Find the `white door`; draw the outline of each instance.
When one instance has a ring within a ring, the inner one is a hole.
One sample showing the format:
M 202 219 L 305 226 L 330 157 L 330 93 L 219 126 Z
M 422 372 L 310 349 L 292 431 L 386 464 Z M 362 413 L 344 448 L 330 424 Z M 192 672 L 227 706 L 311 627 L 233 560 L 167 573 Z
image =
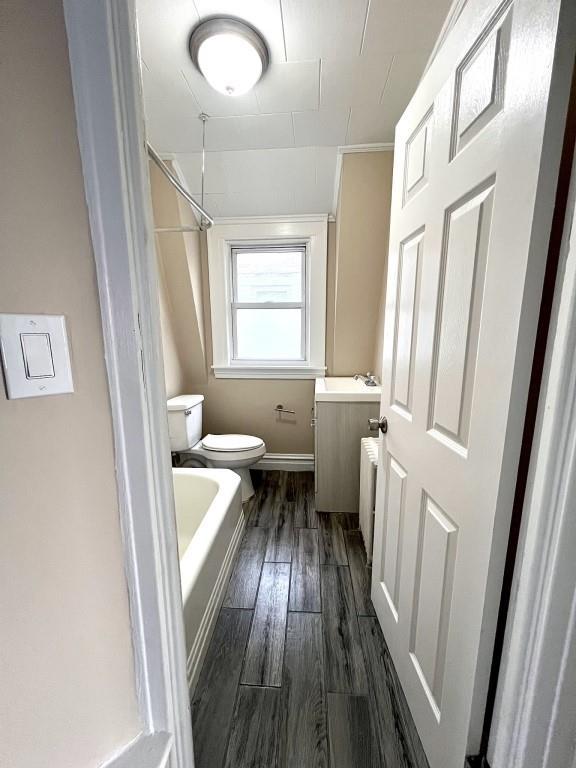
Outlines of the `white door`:
M 462 768 L 465 754 L 478 751 L 537 320 L 571 65 L 552 61 L 565 40 L 557 36 L 561 0 L 469 0 L 425 76 L 397 127 L 383 365 L 381 414 L 388 419 L 388 431 L 381 442 L 374 552 L 372 595 L 377 613 L 432 768 Z

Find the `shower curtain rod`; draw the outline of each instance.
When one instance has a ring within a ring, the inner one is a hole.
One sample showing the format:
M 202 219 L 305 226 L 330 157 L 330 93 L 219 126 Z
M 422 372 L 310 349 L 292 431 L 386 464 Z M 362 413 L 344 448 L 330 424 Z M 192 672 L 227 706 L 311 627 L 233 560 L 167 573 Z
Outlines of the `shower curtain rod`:
M 208 228 L 214 224 L 214 220 L 212 216 L 206 212 L 204 208 L 194 199 L 156 152 L 148 142 L 147 145 L 147 150 L 150 157 L 170 182 L 200 216 L 200 226 Z

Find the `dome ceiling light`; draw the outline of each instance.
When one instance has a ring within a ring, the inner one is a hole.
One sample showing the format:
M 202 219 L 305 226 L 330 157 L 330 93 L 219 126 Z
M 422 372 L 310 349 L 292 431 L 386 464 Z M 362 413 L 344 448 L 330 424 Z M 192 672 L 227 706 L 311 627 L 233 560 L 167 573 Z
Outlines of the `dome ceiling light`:
M 228 96 L 239 96 L 250 90 L 261 78 L 269 65 L 269 54 L 267 46 L 261 35 L 247 23 L 231 17 L 216 17 L 200 22 L 192 31 L 189 43 L 189 48 L 192 61 L 210 85 L 216 90 Z

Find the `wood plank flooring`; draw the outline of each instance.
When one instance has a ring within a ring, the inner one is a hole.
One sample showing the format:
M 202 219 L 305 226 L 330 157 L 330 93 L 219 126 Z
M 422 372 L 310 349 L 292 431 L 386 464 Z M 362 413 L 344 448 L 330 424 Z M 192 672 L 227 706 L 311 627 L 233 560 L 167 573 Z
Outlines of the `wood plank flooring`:
M 260 528 L 248 528 L 245 533 L 239 549 L 238 554 L 223 603 L 223 607 L 234 608 L 243 608 L 250 609 L 254 608 L 267 541 L 266 531 Z
M 280 765 L 283 749 L 282 736 L 283 738 L 282 693 L 280 689 L 247 686 L 241 685 L 238 690 L 233 724 L 225 764 L 226 768 L 236 768 L 241 765 L 250 768 Z
M 282 683 L 283 660 L 290 575 L 290 567 L 288 563 L 264 563 L 253 620 L 245 658 L 244 669 L 241 680 L 243 684 L 280 687 Z
M 367 567 L 357 516 L 315 512 L 313 473 L 272 472 L 254 473 L 256 495 L 245 507 L 247 526 L 192 702 L 193 733 L 196 768 L 429 768 L 370 600 L 370 571 Z
M 197 686 L 193 703 L 192 713 L 195 757 L 197 766 L 222 766 L 226 753 L 227 739 L 222 737 L 222 733 L 228 733 L 231 728 L 235 697 L 241 671 L 252 615 L 251 611 L 228 609 L 222 608 L 211 641 L 209 652 L 203 665 Z
M 411 715 L 379 625 L 377 619 L 369 617 L 360 617 L 359 621 L 362 645 L 369 679 L 385 681 L 385 685 L 372 685 L 370 689 L 370 709 L 372 717 L 372 725 L 380 752 L 380 764 L 384 766 L 408 765 L 420 766 L 427 765 L 425 754 L 413 723 Z
M 312 768 L 328 768 L 328 744 L 326 714 L 326 700 L 325 681 L 323 671 L 322 620 L 319 613 L 289 613 L 287 633 L 283 684 L 285 693 L 286 719 L 286 748 L 284 765 L 288 768 L 301 768 L 306 765 Z
M 292 557 L 293 537 L 293 522 L 294 514 L 291 503 L 282 500 L 278 500 L 275 510 L 275 515 L 269 530 L 265 558 L 266 562 L 287 563 L 291 562 Z
M 328 713 L 330 736 L 330 755 L 332 768 L 373 768 L 379 764 L 377 760 L 371 735 L 369 701 L 368 696 L 329 693 L 328 698 Z
M 289 605 L 290 611 L 321 612 L 320 576 L 319 561 L 318 534 L 317 529 L 296 528 L 294 538 L 294 548 L 291 573 L 290 600 Z
M 348 565 L 348 560 L 345 543 L 342 522 L 348 519 L 337 513 L 335 514 L 323 512 L 318 514 L 319 522 L 320 544 L 320 563 L 323 565 Z
M 361 531 L 357 530 L 346 530 L 344 533 L 349 563 L 350 573 L 358 615 L 365 616 L 375 616 L 375 612 L 372 603 L 370 595 L 371 583 L 371 568 L 366 565 L 366 554 L 364 548 Z
M 368 687 L 363 655 L 360 642 L 360 637 L 349 568 L 338 566 L 325 566 L 321 567 L 321 577 L 325 658 L 328 689 L 333 692 L 359 694 L 368 692 Z

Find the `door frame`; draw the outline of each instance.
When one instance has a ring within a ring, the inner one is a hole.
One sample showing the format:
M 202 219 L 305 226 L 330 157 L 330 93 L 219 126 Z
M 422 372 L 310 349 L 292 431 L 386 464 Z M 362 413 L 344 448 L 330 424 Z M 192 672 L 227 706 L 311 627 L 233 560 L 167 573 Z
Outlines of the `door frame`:
M 134 656 L 136 695 L 143 732 L 135 742 L 125 745 L 105 765 L 140 768 L 193 768 L 192 730 L 186 670 L 186 658 L 161 339 L 150 188 L 146 150 L 135 0 L 63 0 L 79 142 L 100 301 L 105 355 L 112 413 L 118 494 Z
M 492 768 L 567 768 L 575 763 L 576 749 L 574 742 L 573 703 L 576 698 L 576 524 L 573 502 L 576 491 L 576 155 L 572 149 L 572 167 L 539 400 L 514 575 L 494 712 L 488 746 L 488 758 Z

